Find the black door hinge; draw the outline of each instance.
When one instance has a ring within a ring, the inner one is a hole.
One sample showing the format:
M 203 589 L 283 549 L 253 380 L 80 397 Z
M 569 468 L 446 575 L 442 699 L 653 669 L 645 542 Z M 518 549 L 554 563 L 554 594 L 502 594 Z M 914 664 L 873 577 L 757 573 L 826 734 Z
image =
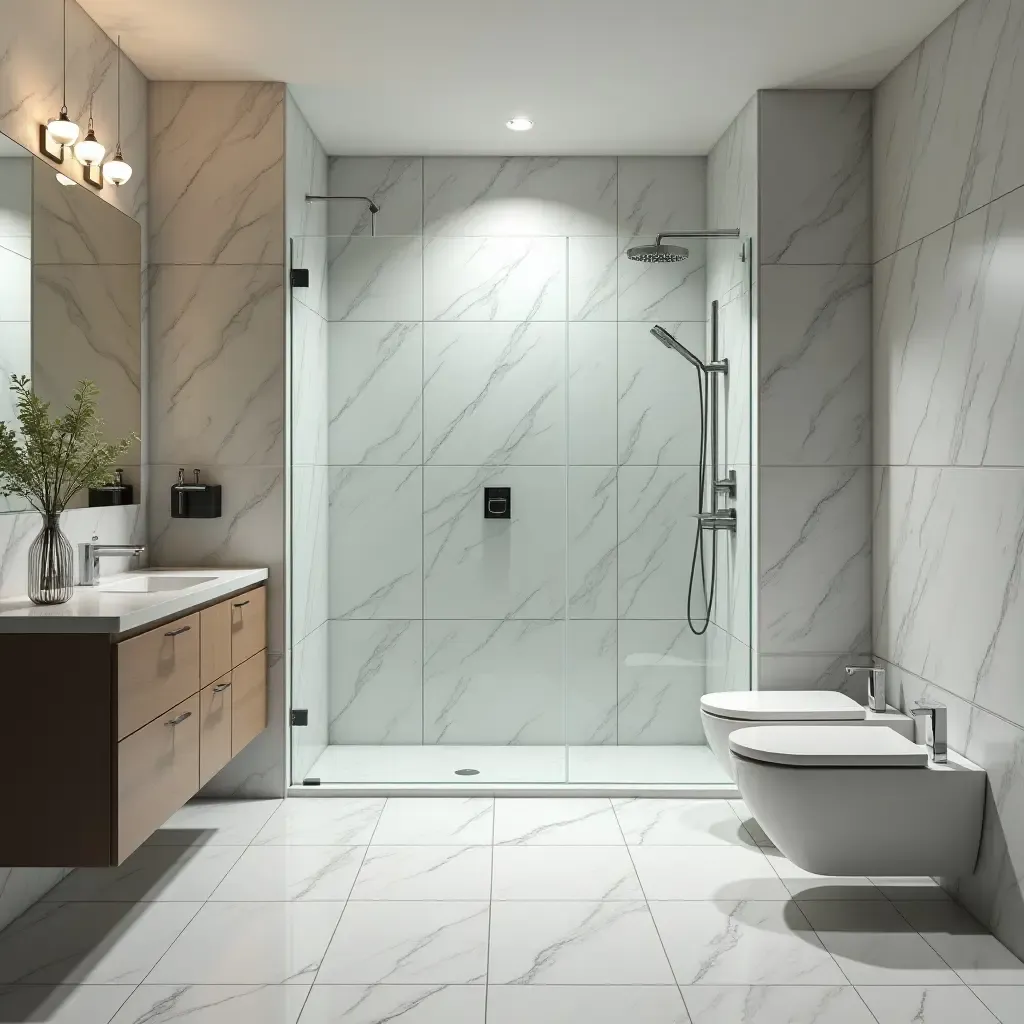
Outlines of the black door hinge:
M 304 709 L 293 709 L 290 714 L 290 722 L 291 726 L 308 726 L 308 710 Z
M 308 288 L 310 283 L 310 273 L 308 269 L 292 269 L 290 273 L 290 283 L 293 288 Z

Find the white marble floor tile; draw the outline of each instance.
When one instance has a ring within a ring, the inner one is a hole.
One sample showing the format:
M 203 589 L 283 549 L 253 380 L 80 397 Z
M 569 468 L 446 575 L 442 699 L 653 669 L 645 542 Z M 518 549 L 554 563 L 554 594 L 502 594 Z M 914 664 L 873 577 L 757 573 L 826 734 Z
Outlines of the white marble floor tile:
M 200 909 L 200 903 L 169 902 L 142 904 L 118 903 L 36 903 L 0 934 L 0 983 L 82 984 L 107 985 L 139 984 Z
M 491 848 L 484 846 L 393 846 L 375 845 L 368 849 L 350 898 L 356 900 L 486 900 L 490 899 Z
M 498 798 L 495 802 L 495 818 L 494 845 L 623 845 L 623 838 L 608 799 L 516 798 Z
M 403 1024 L 484 1024 L 486 993 L 484 985 L 388 985 L 346 986 L 317 984 L 313 989 L 303 1011 L 302 1024 L 381 1024 L 398 1020 Z
M 107 1024 L 133 991 L 132 985 L 54 985 L 50 986 L 17 985 L 0 989 L 0 1021 L 22 1024 L 45 1022 L 49 1024 Z
M 332 902 L 263 902 L 227 903 L 211 902 L 206 904 L 146 978 L 147 983 L 175 985 L 228 985 L 309 983 L 313 979 L 343 910 L 343 904 Z
M 789 894 L 762 853 L 755 848 L 694 846 L 684 847 L 654 846 L 631 847 L 630 852 L 646 896 L 650 900 L 786 900 Z
M 280 807 L 255 837 L 252 845 L 366 845 L 371 838 L 385 804 L 384 798 L 343 798 L 315 799 L 290 799 Z
M 246 850 L 209 899 L 220 902 L 271 901 L 346 901 L 364 857 L 366 846 L 254 846 Z
M 774 847 L 764 847 L 763 852 L 772 868 L 793 897 L 808 900 L 834 900 L 885 899 L 885 895 L 867 877 L 831 876 L 817 875 L 804 869 L 793 863 Z
M 754 818 L 744 801 L 736 799 L 727 801 L 732 810 L 738 817 L 744 828 L 758 846 L 773 846 L 774 844 Z
M 348 905 L 325 957 L 317 981 L 326 984 L 478 984 L 484 982 L 487 970 L 488 929 L 489 911 L 487 902 L 395 901 L 360 902 L 352 901 Z
M 773 985 L 741 986 L 709 986 L 686 986 L 682 991 L 693 1024 L 876 1024 L 874 1019 L 852 986 L 777 986 Z
M 196 800 L 187 804 L 177 812 L 147 840 L 147 845 L 166 845 L 177 846 L 194 844 L 240 846 L 247 845 L 267 822 L 273 813 L 284 804 L 278 800 Z
M 113 1019 L 113 1024 L 241 1024 L 296 1024 L 309 992 L 308 985 L 177 985 L 140 985 Z
M 732 811 L 727 801 L 698 799 L 639 799 L 613 800 L 615 813 L 628 845 L 720 846 L 725 845 L 754 846 L 754 841 Z
M 678 983 L 682 985 L 847 985 L 848 981 L 822 945 L 797 906 L 792 902 L 739 901 L 651 902 L 651 909 Z
M 497 902 L 492 905 L 491 916 L 489 979 L 492 984 L 539 985 L 566 984 L 645 985 L 671 984 L 671 972 L 647 906 L 642 902 Z
M 820 939 L 854 985 L 959 985 L 961 981 L 928 943 L 911 928 L 888 901 L 870 900 L 847 901 L 807 900 L 799 904 Z
M 493 887 L 491 898 L 495 900 L 580 900 L 597 901 L 620 900 L 643 900 L 644 896 L 628 851 L 620 846 L 563 846 L 497 846 L 494 850 Z
M 997 1018 L 1000 1024 L 1024 1024 L 1024 986 L 1006 985 L 986 986 L 972 986 L 974 992 Z
M 487 1024 L 522 1024 L 528 1020 L 542 1024 L 620 1024 L 630 1021 L 640 1024 L 688 1024 L 690 1019 L 676 986 L 633 985 L 627 986 L 603 985 L 546 985 L 540 986 L 490 985 L 487 996 Z
M 491 845 L 493 829 L 493 799 L 489 797 L 470 798 L 389 798 L 372 839 L 374 845 Z
M 142 846 L 120 866 L 107 868 L 78 868 L 42 898 L 47 902 L 106 901 L 119 902 L 203 902 L 208 899 L 224 877 L 245 851 L 245 846 L 194 845 L 185 847 L 161 846 Z
M 972 985 L 1024 985 L 1024 964 L 964 909 L 952 901 L 901 901 L 894 902 L 896 909 L 924 938 L 965 983 Z
M 999 1024 L 998 1019 L 989 1012 L 975 994 L 967 987 L 886 985 L 882 986 L 859 986 L 857 991 L 879 1024 L 969 1024 Z

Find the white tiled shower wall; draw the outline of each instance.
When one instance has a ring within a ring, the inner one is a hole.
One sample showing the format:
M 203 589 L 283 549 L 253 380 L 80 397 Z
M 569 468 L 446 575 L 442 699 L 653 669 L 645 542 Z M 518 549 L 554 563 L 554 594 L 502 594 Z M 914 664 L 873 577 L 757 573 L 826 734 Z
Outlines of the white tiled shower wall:
M 692 636 L 683 618 L 696 496 L 698 412 L 694 369 L 650 338 L 649 327 L 659 321 L 697 352 L 705 351 L 706 244 L 695 240 L 686 263 L 649 266 L 625 260 L 624 249 L 666 230 L 705 226 L 706 159 L 700 158 L 341 158 L 330 160 L 330 193 L 373 196 L 381 208 L 372 238 L 368 212 L 358 204 L 331 204 L 327 247 L 329 578 L 329 741 L 339 743 L 701 743 L 698 702 L 705 689 L 705 640 Z M 513 522 L 482 519 L 484 485 L 512 486 Z

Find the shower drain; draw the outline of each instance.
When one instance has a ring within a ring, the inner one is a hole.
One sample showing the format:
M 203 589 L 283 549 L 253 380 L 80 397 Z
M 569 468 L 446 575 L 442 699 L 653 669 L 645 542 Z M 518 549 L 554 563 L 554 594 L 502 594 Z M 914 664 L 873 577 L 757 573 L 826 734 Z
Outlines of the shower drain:
M 461 776 L 472 776 L 480 774 L 479 770 L 472 768 L 465 768 L 461 769 L 455 770 L 454 774 Z

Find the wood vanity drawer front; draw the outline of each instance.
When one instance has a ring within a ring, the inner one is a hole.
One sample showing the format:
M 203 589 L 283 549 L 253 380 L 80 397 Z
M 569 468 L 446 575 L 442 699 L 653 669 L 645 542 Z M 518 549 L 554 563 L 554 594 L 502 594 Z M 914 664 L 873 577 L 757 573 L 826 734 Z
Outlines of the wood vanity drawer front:
M 229 674 L 202 689 L 199 695 L 200 706 L 199 721 L 199 787 L 204 785 L 232 758 L 232 681 Z
M 188 697 L 197 693 L 200 687 L 200 614 L 196 613 L 154 629 L 117 645 L 118 697 L 118 738 L 122 739 L 153 720 Z
M 261 587 L 235 596 L 229 599 L 231 611 L 232 657 L 232 667 L 240 666 L 266 647 L 266 587 Z
M 236 755 L 267 726 L 267 665 L 266 652 L 262 651 L 232 671 L 232 758 Z
M 195 694 L 118 744 L 117 862 L 120 863 L 199 790 L 200 696 Z
M 232 670 L 232 603 L 228 600 L 204 609 L 200 613 L 201 654 L 200 661 L 201 686 L 205 686 L 220 679 Z

